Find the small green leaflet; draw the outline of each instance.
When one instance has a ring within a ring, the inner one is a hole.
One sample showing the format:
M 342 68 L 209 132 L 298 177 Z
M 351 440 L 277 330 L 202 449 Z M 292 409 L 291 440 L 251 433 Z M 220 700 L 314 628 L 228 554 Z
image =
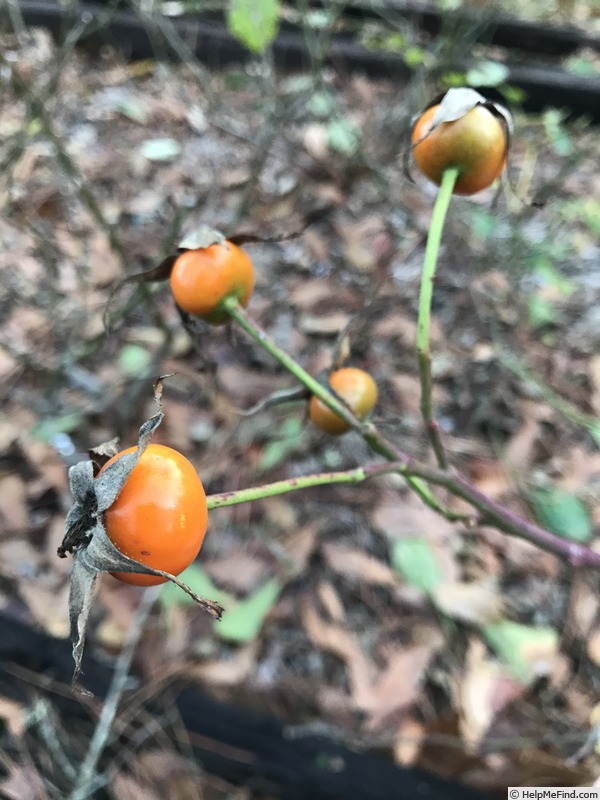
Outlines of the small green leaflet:
M 253 53 L 261 54 L 274 39 L 277 33 L 279 18 L 279 0 L 231 0 L 227 16 L 227 24 L 232 34 Z
M 558 634 L 553 628 L 542 626 L 528 626 L 508 620 L 502 620 L 495 623 L 491 623 L 483 627 L 482 632 L 490 647 L 494 650 L 501 660 L 509 666 L 517 678 L 525 684 L 529 684 L 537 677 L 546 673 L 550 668 L 550 661 L 558 649 Z
M 31 431 L 33 437 L 44 442 L 49 443 L 58 434 L 65 433 L 67 434 L 75 430 L 81 423 L 82 419 L 82 415 L 78 413 L 72 413 L 61 416 L 42 420 L 35 424 Z
M 120 368 L 127 376 L 136 377 L 144 375 L 149 366 L 152 358 L 146 348 L 136 344 L 127 344 L 122 349 L 119 355 L 118 363 Z
M 214 629 L 218 636 L 229 641 L 244 643 L 250 642 L 257 637 L 263 624 L 264 620 L 275 604 L 283 587 L 282 581 L 277 578 L 273 578 L 245 599 L 230 607 L 225 612 L 222 619 L 214 624 Z
M 218 589 L 213 583 L 208 575 L 196 564 L 191 564 L 179 577 L 199 596 L 217 602 L 226 609 L 234 605 L 235 600 L 231 595 Z M 159 604 L 165 608 L 178 605 L 186 605 L 195 606 L 194 601 L 180 590 L 177 586 L 171 583 L 166 583 L 161 588 L 159 596 Z
M 354 126 L 346 118 L 340 118 L 330 121 L 327 127 L 328 143 L 330 147 L 338 152 L 345 154 L 352 154 L 356 149 L 358 145 L 358 135 Z
M 507 80 L 509 76 L 509 69 L 502 63 L 487 60 L 483 60 L 475 66 L 469 69 L 466 75 L 466 81 L 470 86 L 489 87 L 494 87 L 499 86 Z
M 265 446 L 258 469 L 259 473 L 268 471 L 276 467 L 287 457 L 296 450 L 299 444 L 303 428 L 302 421 L 298 418 L 291 417 L 284 421 L 277 436 Z
M 148 160 L 154 162 L 163 162 L 170 161 L 177 157 L 181 151 L 181 145 L 175 140 L 171 138 L 160 138 L 158 139 L 151 139 L 144 142 L 141 146 L 140 150 L 143 156 Z
M 434 552 L 426 540 L 422 538 L 403 538 L 393 542 L 392 563 L 394 570 L 402 576 L 407 582 L 427 595 L 431 595 L 442 580 L 441 571 Z
M 583 503 L 574 495 L 564 490 L 558 489 L 538 489 L 531 493 L 530 498 L 537 520 L 558 536 L 575 542 L 582 543 L 588 542 L 592 536 L 593 531 L 588 511 Z
M 243 643 L 251 641 L 257 637 L 263 624 L 264 620 L 275 604 L 284 585 L 280 578 L 273 578 L 246 598 L 238 603 L 232 595 L 217 588 L 206 573 L 196 564 L 192 564 L 179 577 L 199 596 L 218 602 L 225 608 L 222 620 L 214 623 L 214 631 L 221 638 L 232 642 Z M 164 609 L 176 605 L 193 605 L 194 601 L 172 584 L 168 583 L 161 588 L 159 602 Z

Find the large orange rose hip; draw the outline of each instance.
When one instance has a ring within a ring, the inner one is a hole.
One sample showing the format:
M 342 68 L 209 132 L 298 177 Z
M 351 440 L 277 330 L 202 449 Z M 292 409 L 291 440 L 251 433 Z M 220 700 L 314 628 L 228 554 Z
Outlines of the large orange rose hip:
M 150 567 L 177 575 L 193 562 L 201 547 L 207 527 L 207 503 L 203 486 L 191 462 L 174 449 L 159 444 L 149 444 L 130 474 L 116 501 L 104 512 L 104 526 L 108 537 L 121 553 Z M 130 573 L 113 573 L 118 579 L 131 584 L 146 586 L 163 583 L 166 579 L 149 575 Z M 106 463 L 100 472 L 123 455 L 133 452 L 137 448 L 133 447 L 119 453 Z

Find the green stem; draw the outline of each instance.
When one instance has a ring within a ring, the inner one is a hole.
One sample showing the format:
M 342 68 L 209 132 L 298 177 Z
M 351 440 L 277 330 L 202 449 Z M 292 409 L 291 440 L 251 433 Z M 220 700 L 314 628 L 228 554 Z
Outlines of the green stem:
M 418 313 L 417 350 L 421 388 L 421 411 L 430 441 L 440 467 L 446 469 L 447 461 L 440 437 L 437 423 L 433 417 L 432 402 L 432 391 L 430 335 L 431 307 L 436 269 L 443 228 L 455 184 L 459 174 L 458 168 L 450 168 L 443 173 L 442 180 L 435 203 L 428 235 L 422 273 Z
M 405 460 L 406 456 L 383 437 L 372 423 L 363 423 L 329 390 L 307 372 L 289 355 L 279 347 L 266 331 L 262 330 L 255 322 L 251 320 L 234 297 L 225 300 L 224 304 L 229 314 L 245 332 L 308 389 L 310 393 L 316 396 L 329 408 L 340 417 L 354 430 L 361 435 L 364 440 L 373 451 L 381 455 L 389 461 Z M 410 475 L 405 477 L 409 486 L 430 508 L 450 520 L 465 519 L 465 515 L 458 515 L 443 506 L 432 493 L 422 480 Z
M 328 473 L 319 473 L 276 482 L 262 486 L 209 496 L 207 500 L 209 509 L 221 508 L 315 486 L 342 483 L 358 483 L 370 478 L 393 472 L 409 477 L 413 476 L 444 488 L 454 495 L 462 498 L 480 513 L 480 522 L 494 525 L 500 530 L 528 541 L 549 552 L 555 553 L 575 567 L 589 567 L 600 570 L 600 554 L 590 548 L 564 539 L 522 518 L 517 514 L 487 497 L 460 475 L 454 472 L 420 464 L 408 456 L 397 461 L 381 465 L 374 465 L 343 471 Z M 471 524 L 475 521 L 471 515 L 454 514 L 453 518 Z
M 236 298 L 232 297 L 225 300 L 224 305 L 229 314 L 245 332 L 288 371 L 314 395 L 320 399 L 326 406 L 339 416 L 353 429 L 362 435 L 367 426 L 360 422 L 344 404 L 331 392 L 301 367 L 296 361 L 277 345 L 273 339 L 263 330 L 250 320 Z
M 345 483 L 358 483 L 376 476 L 393 472 L 404 472 L 408 466 L 402 462 L 356 468 L 351 470 L 325 473 L 319 473 L 282 480 L 270 484 L 207 496 L 208 509 L 210 510 L 262 499 L 294 491 L 318 486 Z

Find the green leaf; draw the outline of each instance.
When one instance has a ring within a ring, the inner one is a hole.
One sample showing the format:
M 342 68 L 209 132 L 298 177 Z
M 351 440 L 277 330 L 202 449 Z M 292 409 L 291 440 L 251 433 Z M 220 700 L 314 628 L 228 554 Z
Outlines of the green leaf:
M 403 54 L 404 62 L 409 68 L 414 69 L 419 66 L 428 64 L 430 60 L 430 54 L 424 49 L 417 47 L 407 47 Z
M 252 594 L 246 599 L 238 603 L 227 611 L 221 620 L 215 623 L 214 630 L 223 639 L 240 643 L 246 643 L 256 638 L 259 633 L 265 618 L 274 606 L 283 587 L 282 581 L 278 578 L 274 578 Z
M 392 566 L 407 582 L 427 595 L 431 595 L 440 583 L 442 579 L 441 571 L 434 552 L 426 540 L 422 538 L 404 538 L 396 540 L 393 544 L 392 557 Z
M 303 431 L 303 426 L 301 420 L 295 417 L 290 417 L 283 422 L 280 429 L 278 438 L 271 441 L 265 446 L 260 463 L 257 468 L 257 474 L 271 470 L 277 466 L 297 449 L 298 443 Z
M 477 237 L 481 239 L 485 239 L 493 235 L 498 228 L 498 215 L 490 212 L 483 208 L 474 206 L 472 209 L 469 209 L 470 223 L 473 230 Z
M 563 124 L 565 116 L 564 112 L 558 109 L 550 108 L 544 112 L 542 118 L 546 134 L 557 155 L 565 157 L 571 155 L 575 149 L 572 141 Z
M 550 286 L 564 297 L 568 297 L 578 289 L 578 284 L 574 281 L 563 276 L 546 257 L 536 258 L 534 269 L 536 276 L 546 285 Z
M 553 628 L 542 626 L 528 626 L 507 620 L 503 620 L 498 622 L 490 623 L 482 628 L 482 633 L 490 646 L 505 664 L 511 668 L 517 678 L 527 685 L 538 676 L 546 674 L 550 668 L 550 661 L 557 653 L 559 637 L 557 633 Z
M 584 505 L 575 495 L 560 489 L 539 489 L 531 493 L 530 498 L 537 520 L 543 525 L 560 537 L 581 543 L 589 541 L 592 536 L 593 530 L 588 511 Z
M 151 361 L 151 357 L 147 349 L 139 345 L 133 344 L 128 344 L 123 347 L 119 355 L 118 363 L 121 370 L 127 375 L 133 377 L 139 376 L 145 373 Z
M 227 17 L 228 26 L 232 34 L 251 51 L 258 54 L 262 53 L 274 39 L 277 33 L 279 18 L 279 0 L 231 0 Z
M 450 87 L 460 87 L 465 85 L 466 79 L 465 73 L 461 72 L 456 72 L 455 71 L 444 74 L 443 78 L 443 82 L 445 86 Z
M 334 107 L 334 99 L 330 93 L 326 92 L 316 92 L 310 99 L 308 103 L 308 110 L 313 114 L 319 117 L 324 118 L 328 116 L 332 111 Z
M 374 51 L 387 52 L 401 52 L 405 50 L 407 46 L 407 40 L 405 35 L 401 33 L 396 32 L 387 34 L 378 33 L 368 36 L 363 39 L 362 44 L 367 48 Z
M 468 70 L 466 76 L 466 83 L 473 86 L 492 87 L 496 87 L 504 83 L 507 79 L 509 75 L 509 69 L 504 64 L 492 61 L 485 60 Z
M 29 118 L 26 128 L 26 133 L 29 138 L 34 138 L 42 129 L 42 124 L 40 119 L 36 117 Z
M 173 160 L 181 151 L 181 145 L 175 139 L 169 138 L 150 139 L 143 143 L 140 149 L 142 154 L 147 160 L 160 162 Z
M 575 75 L 586 78 L 593 78 L 597 77 L 598 71 L 597 65 L 593 61 L 591 57 L 587 58 L 577 54 L 566 59 L 564 63 L 565 69 L 569 72 Z
M 533 328 L 540 328 L 549 325 L 555 325 L 559 320 L 559 316 L 552 303 L 542 296 L 536 293 L 528 299 L 528 315 L 530 323 Z
M 561 209 L 561 215 L 570 222 L 579 222 L 587 227 L 595 234 L 600 235 L 600 201 L 592 197 L 583 197 L 581 198 L 576 198 L 562 204 Z
M 512 86 L 504 86 L 502 92 L 504 97 L 506 101 L 512 105 L 516 106 L 521 104 L 525 101 L 526 97 L 526 92 L 516 87 Z
M 148 120 L 148 109 L 142 102 L 136 99 L 131 99 L 118 102 L 115 109 L 118 113 L 135 122 L 142 124 L 146 124 Z
M 333 24 L 336 18 L 336 12 L 331 11 L 324 9 L 317 9 L 308 12 L 305 16 L 305 22 L 308 27 L 317 30 L 325 30 Z
M 329 146 L 336 151 L 346 154 L 351 154 L 355 151 L 358 144 L 358 136 L 355 127 L 347 120 L 345 118 L 333 120 L 328 124 L 327 129 Z
M 44 442 L 49 443 L 58 434 L 62 433 L 67 434 L 75 430 L 81 424 L 81 414 L 77 413 L 72 413 L 46 420 L 42 420 L 35 424 L 31 431 L 33 437 Z
M 235 600 L 231 595 L 217 588 L 198 564 L 192 564 L 178 576 L 184 582 L 199 596 L 219 603 L 225 608 L 234 606 Z M 161 589 L 159 596 L 159 602 L 165 609 L 177 605 L 195 605 L 194 600 L 173 583 L 167 582 Z

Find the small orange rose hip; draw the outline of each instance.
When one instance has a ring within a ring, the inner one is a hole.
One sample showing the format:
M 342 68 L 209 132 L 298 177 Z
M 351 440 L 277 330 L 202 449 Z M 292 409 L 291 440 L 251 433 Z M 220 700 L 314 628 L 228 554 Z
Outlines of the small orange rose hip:
M 376 384 L 370 374 L 360 369 L 348 367 L 336 370 L 329 376 L 329 385 L 341 399 L 343 399 L 359 420 L 364 419 L 371 411 L 376 404 L 378 392 Z M 333 435 L 339 435 L 345 433 L 349 428 L 348 424 L 316 397 L 312 396 L 309 403 L 309 416 L 313 423 L 322 430 Z
M 459 174 L 453 191 L 458 194 L 474 194 L 490 186 L 502 173 L 506 164 L 508 138 L 506 128 L 501 118 L 493 113 L 485 104 L 476 105 L 459 118 L 448 122 L 442 122 L 433 128 L 434 116 L 441 106 L 437 104 L 428 108 L 418 119 L 412 131 L 411 138 L 415 162 L 424 175 L 439 186 L 444 171 L 452 167 L 458 168 Z
M 229 318 L 223 306 L 224 300 L 234 297 L 244 308 L 248 303 L 253 291 L 255 280 L 254 268 L 251 259 L 241 248 L 228 241 L 201 248 L 187 250 L 178 257 L 173 266 L 170 277 L 171 290 L 175 300 L 182 309 L 193 316 L 197 316 L 212 324 L 221 324 Z

